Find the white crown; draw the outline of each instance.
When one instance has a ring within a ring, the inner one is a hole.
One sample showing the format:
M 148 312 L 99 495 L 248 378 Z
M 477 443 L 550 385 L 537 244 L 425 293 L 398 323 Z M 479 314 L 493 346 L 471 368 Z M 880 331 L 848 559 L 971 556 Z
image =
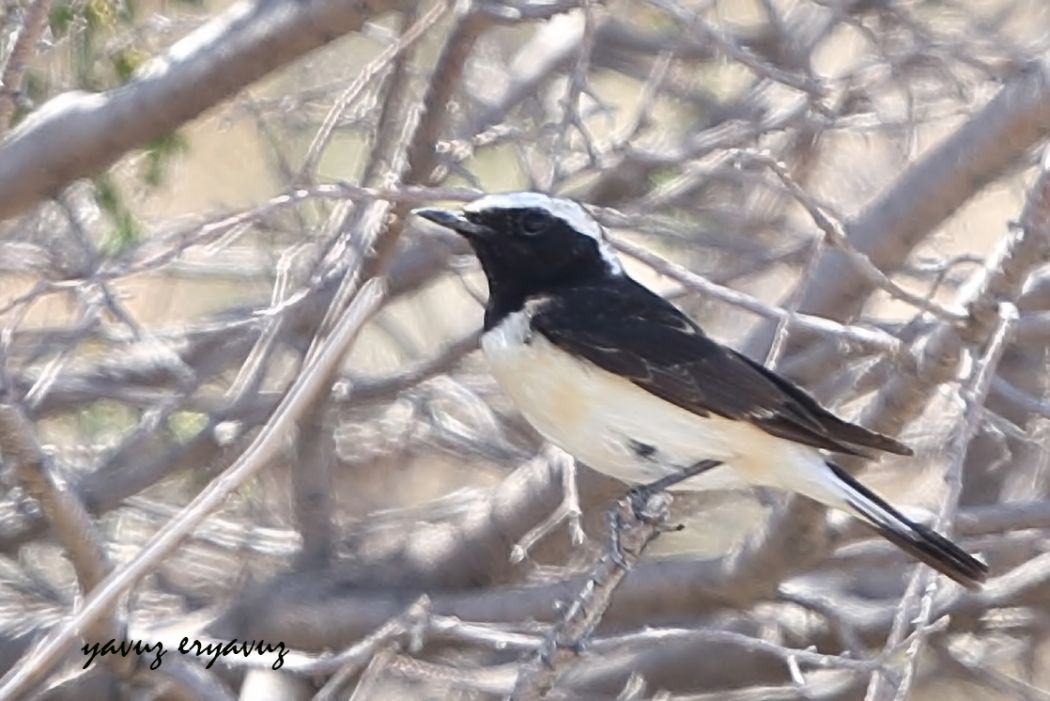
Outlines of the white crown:
M 515 192 L 488 195 L 469 203 L 463 210 L 467 212 L 476 212 L 487 210 L 536 208 L 545 210 L 551 215 L 564 221 L 577 231 L 600 242 L 605 239 L 601 226 L 580 204 L 568 199 L 551 197 L 545 194 L 536 192 Z

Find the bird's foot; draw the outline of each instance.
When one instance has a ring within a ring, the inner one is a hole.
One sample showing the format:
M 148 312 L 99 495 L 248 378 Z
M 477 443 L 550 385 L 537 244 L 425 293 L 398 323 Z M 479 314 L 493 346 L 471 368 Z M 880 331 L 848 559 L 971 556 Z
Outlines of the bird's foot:
M 632 488 L 627 495 L 636 518 L 647 523 L 652 523 L 652 511 L 649 507 L 649 501 L 657 493 L 668 490 L 684 481 L 701 474 L 722 464 L 719 460 L 702 460 L 685 468 L 677 470 L 655 481 Z M 681 530 L 683 526 L 677 525 L 672 530 Z

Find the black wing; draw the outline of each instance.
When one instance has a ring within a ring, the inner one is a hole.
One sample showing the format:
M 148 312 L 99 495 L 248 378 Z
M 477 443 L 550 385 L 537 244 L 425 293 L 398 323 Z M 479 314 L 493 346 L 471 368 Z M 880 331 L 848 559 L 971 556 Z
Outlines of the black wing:
M 667 301 L 632 280 L 622 278 L 614 282 L 563 289 L 532 304 L 532 328 L 565 351 L 584 358 L 602 368 L 623 377 L 659 397 L 699 415 L 714 414 L 731 419 L 749 421 L 772 435 L 826 450 L 863 456 L 862 447 L 911 456 L 912 450 L 893 439 L 837 418 L 797 386 L 744 356 L 708 338 L 698 326 Z

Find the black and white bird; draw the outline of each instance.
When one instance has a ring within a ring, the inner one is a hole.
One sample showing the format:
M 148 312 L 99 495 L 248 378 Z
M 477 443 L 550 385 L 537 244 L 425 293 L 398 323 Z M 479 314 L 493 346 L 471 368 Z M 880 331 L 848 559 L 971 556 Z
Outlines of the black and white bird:
M 678 489 L 705 489 L 742 482 L 795 492 L 856 516 L 911 555 L 967 587 L 976 587 L 987 576 L 987 566 L 932 529 L 909 519 L 830 460 L 827 454 L 866 455 L 879 451 L 911 456 L 912 450 L 897 441 L 836 417 L 795 384 L 709 337 L 679 309 L 626 274 L 599 223 L 578 203 L 533 192 L 487 195 L 460 209 L 417 208 L 415 214 L 465 236 L 479 259 L 490 286 L 481 345 L 498 383 L 540 434 L 592 468 L 632 484 L 651 482 L 708 459 L 721 464 L 674 487 Z

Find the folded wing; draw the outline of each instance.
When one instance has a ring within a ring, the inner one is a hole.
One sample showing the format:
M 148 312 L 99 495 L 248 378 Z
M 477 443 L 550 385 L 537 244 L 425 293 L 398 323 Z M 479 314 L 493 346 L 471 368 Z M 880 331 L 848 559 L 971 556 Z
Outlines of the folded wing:
M 754 361 L 708 338 L 698 326 L 667 301 L 636 282 L 625 289 L 621 283 L 615 287 L 601 284 L 568 289 L 532 303 L 532 328 L 559 347 L 629 381 L 663 399 L 698 415 L 714 414 L 731 419 L 751 422 L 770 434 L 813 447 L 846 454 L 866 455 L 866 449 L 911 456 L 912 450 L 893 439 L 836 417 L 800 388 Z

